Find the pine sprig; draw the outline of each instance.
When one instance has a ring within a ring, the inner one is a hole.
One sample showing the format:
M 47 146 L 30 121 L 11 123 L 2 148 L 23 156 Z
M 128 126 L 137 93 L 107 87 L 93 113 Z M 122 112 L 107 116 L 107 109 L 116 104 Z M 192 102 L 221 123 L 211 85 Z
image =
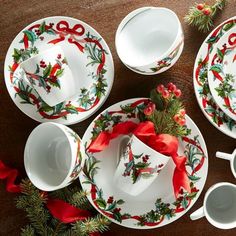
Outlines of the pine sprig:
M 185 110 L 183 105 L 180 100 L 181 92 L 173 83 L 169 83 L 166 89 L 163 84 L 156 87 L 158 88 L 152 90 L 150 96 L 151 101 L 146 107 L 143 111 L 147 119 L 153 122 L 155 127 L 156 133 L 161 134 L 168 134 L 172 135 L 176 137 L 182 137 L 188 135 L 190 131 L 187 128 L 185 124 L 186 120 L 185 119 Z
M 90 233 L 107 231 L 109 228 L 110 221 L 106 218 L 98 214 L 86 220 L 82 221 L 78 221 L 73 224 L 65 224 L 54 218 L 47 209 L 45 205 L 48 198 L 58 198 L 73 205 L 82 209 L 92 209 L 91 205 L 87 199 L 87 192 L 83 191 L 80 186 L 76 185 L 72 185 L 63 189 L 48 193 L 41 191 L 34 186 L 28 179 L 22 181 L 21 185 L 22 193 L 16 200 L 16 204 L 17 208 L 24 210 L 27 214 L 30 224 L 22 228 L 21 235 L 24 236 L 70 236 L 75 235 L 88 236 Z
M 199 31 L 206 32 L 208 32 L 213 25 L 213 19 L 219 11 L 222 11 L 225 6 L 227 2 L 227 0 L 216 0 L 214 5 L 209 5 L 205 3 L 199 3 L 201 4 L 195 3 L 195 6 L 190 7 L 188 14 L 184 17 L 185 22 L 189 24 L 190 25 L 197 27 Z
M 77 235 L 84 236 L 88 235 L 95 232 L 99 232 L 102 233 L 108 230 L 109 229 L 110 221 L 105 217 L 101 215 L 97 215 L 96 217 L 92 218 L 88 218 L 87 220 L 83 221 L 79 221 L 74 224 L 72 229 L 74 230 Z

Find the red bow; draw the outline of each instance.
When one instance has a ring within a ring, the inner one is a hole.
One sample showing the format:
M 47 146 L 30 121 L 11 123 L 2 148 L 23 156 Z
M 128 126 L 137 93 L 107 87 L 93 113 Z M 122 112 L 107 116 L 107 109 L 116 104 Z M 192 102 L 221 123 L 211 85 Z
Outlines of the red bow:
M 92 141 L 88 148 L 88 151 L 93 153 L 103 151 L 109 144 L 110 140 L 122 134 L 123 135 L 127 134 L 132 133 L 142 141 L 149 146 L 155 150 L 167 156 L 171 156 L 176 166 L 174 171 L 173 178 L 173 186 L 176 199 L 182 187 L 187 191 L 191 192 L 190 184 L 187 172 L 185 166 L 186 160 L 186 156 L 179 156 L 177 152 L 178 150 L 178 139 L 172 135 L 166 134 L 156 134 L 154 125 L 152 122 L 148 121 L 137 124 L 131 121 L 125 121 L 127 122 L 120 123 L 114 126 L 111 132 L 105 131 L 101 132 L 96 139 Z

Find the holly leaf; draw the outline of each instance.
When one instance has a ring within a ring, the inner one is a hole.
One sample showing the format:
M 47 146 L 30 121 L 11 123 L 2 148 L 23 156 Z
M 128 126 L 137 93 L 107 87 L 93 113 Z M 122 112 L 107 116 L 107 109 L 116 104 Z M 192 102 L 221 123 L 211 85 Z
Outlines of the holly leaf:
M 26 30 L 22 32 L 27 36 L 27 37 L 30 42 L 32 42 L 33 45 L 36 40 L 36 36 L 35 33 L 29 30 Z
M 193 192 L 188 195 L 188 196 L 190 199 L 194 199 L 196 196 L 198 192 Z
M 124 200 L 120 199 L 117 201 L 118 206 L 119 205 L 124 204 L 126 202 Z
M 218 47 L 217 50 L 217 54 L 220 60 L 223 60 L 224 55 L 220 49 Z
M 75 106 L 71 105 L 70 106 L 66 106 L 65 109 L 65 110 L 71 114 L 78 114 L 78 112 Z
M 113 215 L 114 219 L 121 223 L 122 221 L 122 217 L 120 213 L 121 212 L 113 212 Z
M 43 21 L 39 27 L 39 30 L 41 34 L 45 32 L 45 21 Z
M 220 64 L 216 64 L 210 67 L 210 71 L 214 71 L 218 73 L 222 72 L 222 65 Z
M 54 114 L 56 114 L 60 113 L 64 105 L 64 102 L 62 102 L 54 106 Z
M 192 181 L 197 181 L 202 178 L 200 178 L 200 177 L 192 175 L 189 175 L 188 178 Z
M 19 61 L 21 58 L 21 54 L 19 50 L 15 48 L 14 49 L 13 53 L 12 57 L 13 57 L 15 62 L 19 62 Z
M 97 204 L 100 208 L 105 209 L 107 204 L 106 205 L 106 201 L 104 200 L 105 199 L 99 198 L 95 200 Z
M 34 74 L 38 74 L 40 70 L 38 63 L 36 66 L 36 70 L 35 70 Z
M 229 22 L 231 23 L 226 24 L 223 26 L 223 30 L 227 31 L 232 28 L 235 24 L 234 22 Z
M 182 206 L 185 210 L 187 208 L 188 204 L 188 202 L 185 197 L 184 197 L 181 203 Z
M 43 72 L 43 76 L 44 78 L 48 77 L 52 68 L 51 63 L 49 63 L 49 65 L 45 68 Z
M 113 202 L 113 203 L 109 205 L 106 209 L 106 211 L 111 211 L 115 209 L 116 207 L 116 202 Z
M 63 74 L 64 70 L 65 69 L 61 69 L 57 70 L 55 77 L 56 76 L 57 77 L 59 77 Z
M 54 110 L 53 109 L 55 108 L 51 107 L 45 103 L 44 105 L 39 108 L 39 111 L 49 112 Z
M 212 36 L 214 37 L 210 37 L 206 42 L 207 43 L 212 43 L 216 42 L 217 38 L 218 37 Z
M 49 29 L 45 32 L 51 35 L 55 35 L 56 34 L 54 30 L 53 29 Z
M 155 103 L 157 111 L 158 110 L 163 110 L 164 108 L 164 103 L 161 96 L 157 93 L 155 89 L 153 89 L 152 91 L 151 89 L 150 97 L 152 102 Z

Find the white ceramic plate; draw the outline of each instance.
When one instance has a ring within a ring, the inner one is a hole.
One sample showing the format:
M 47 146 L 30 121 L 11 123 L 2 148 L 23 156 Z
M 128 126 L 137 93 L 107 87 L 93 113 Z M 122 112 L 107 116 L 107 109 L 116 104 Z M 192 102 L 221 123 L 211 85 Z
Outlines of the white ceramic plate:
M 185 140 L 181 140 L 178 151 L 180 155 L 186 155 L 188 159 L 186 167 L 191 183 L 192 194 L 184 192 L 182 196 L 177 201 L 174 195 L 172 181 L 173 170 L 175 166 L 172 160 L 169 161 L 158 177 L 144 192 L 137 196 L 133 197 L 124 192 L 119 190 L 113 183 L 113 177 L 117 163 L 117 150 L 120 137 L 112 140 L 108 148 L 101 152 L 93 154 L 87 152 L 87 158 L 84 170 L 84 174 L 80 175 L 80 179 L 83 189 L 89 193 L 88 198 L 94 207 L 102 214 L 106 216 L 113 222 L 126 227 L 140 229 L 147 229 L 159 227 L 169 224 L 181 217 L 190 209 L 198 198 L 204 186 L 206 180 L 208 169 L 208 159 L 206 146 L 203 138 L 199 130 L 192 120 L 187 115 L 186 119 L 188 128 L 191 129 L 191 133 L 187 138 L 192 140 L 192 144 Z M 94 135 L 98 134 L 103 130 L 110 130 L 114 123 L 131 120 L 135 122 L 139 122 L 138 116 L 139 110 L 147 99 L 136 98 L 120 102 L 110 107 L 103 112 L 90 124 L 83 137 L 82 142 L 88 146 Z
M 209 59 L 208 76 L 208 80 L 211 93 L 214 99 L 219 106 L 228 116 L 234 120 L 236 120 L 236 31 L 235 27 L 225 33 L 221 38 L 215 46 L 213 50 Z
M 213 30 L 207 37 L 202 44 L 197 55 L 195 62 L 193 74 L 193 79 L 196 98 L 203 113 L 210 122 L 212 124 L 218 129 L 225 134 L 231 137 L 236 139 L 236 122 L 224 113 L 216 103 L 211 94 L 208 82 L 208 72 L 209 58 L 216 44 L 223 35 L 228 31 L 236 26 L 236 17 L 227 20 Z
M 81 21 L 70 17 L 55 16 L 42 19 L 35 22 L 29 25 L 20 32 L 14 39 L 9 48 L 6 56 L 4 69 L 5 77 L 5 82 L 9 93 L 16 106 L 27 115 L 33 119 L 40 122 L 52 121 L 63 124 L 70 125 L 81 121 L 92 115 L 106 100 L 112 87 L 114 76 L 114 67 L 111 53 L 105 41 L 92 27 Z M 73 72 L 73 76 L 79 80 L 80 87 L 78 89 L 78 94 L 69 100 L 52 107 L 44 103 L 33 88 L 23 82 L 22 78 L 24 75 L 23 71 L 19 68 L 19 64 L 26 59 L 46 49 L 52 47 L 52 45 L 60 45 L 63 49 L 69 64 Z

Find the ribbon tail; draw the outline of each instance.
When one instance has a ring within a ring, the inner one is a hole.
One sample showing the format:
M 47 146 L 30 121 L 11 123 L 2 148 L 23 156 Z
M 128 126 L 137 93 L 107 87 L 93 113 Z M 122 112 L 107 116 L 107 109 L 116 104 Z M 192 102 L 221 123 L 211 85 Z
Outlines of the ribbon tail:
M 78 48 L 83 54 L 84 48 L 79 42 L 72 40 L 74 39 L 69 38 L 68 41 L 69 43 L 74 44 L 78 47 Z
M 50 41 L 49 40 L 48 45 L 49 43 L 56 44 L 64 40 L 66 38 L 64 36 Z
M 53 217 L 58 219 L 59 220 L 64 223 L 72 223 L 79 220 L 84 220 L 88 218 L 91 214 L 89 211 L 77 208 L 61 200 L 57 199 L 49 199 L 46 205 L 48 209 L 53 216 Z
M 8 167 L 0 160 L 0 179 L 6 179 L 6 190 L 9 192 L 17 193 L 21 192 L 21 190 L 20 185 L 16 185 L 15 182 L 16 179 L 18 175 L 18 171 L 16 169 L 12 169 Z

